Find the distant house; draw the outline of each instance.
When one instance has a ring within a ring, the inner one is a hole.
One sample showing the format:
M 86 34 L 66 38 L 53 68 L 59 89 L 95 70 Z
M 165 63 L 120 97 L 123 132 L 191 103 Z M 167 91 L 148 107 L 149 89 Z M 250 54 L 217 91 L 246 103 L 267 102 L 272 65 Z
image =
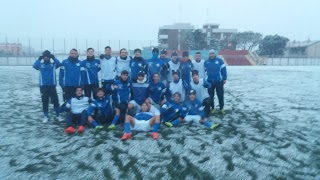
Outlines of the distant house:
M 288 57 L 304 57 L 311 58 L 320 57 L 320 41 L 313 41 L 307 40 L 309 41 L 296 41 L 288 42 L 286 46 L 286 54 L 284 54 Z
M 1 54 L 12 55 L 21 55 L 23 51 L 22 45 L 21 44 L 11 43 L 0 43 L 0 52 Z

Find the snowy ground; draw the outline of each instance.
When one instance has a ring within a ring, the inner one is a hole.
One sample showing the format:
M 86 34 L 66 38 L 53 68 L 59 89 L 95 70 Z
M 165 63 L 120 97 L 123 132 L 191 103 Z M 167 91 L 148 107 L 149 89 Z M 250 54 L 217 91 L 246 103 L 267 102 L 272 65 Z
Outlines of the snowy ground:
M 92 129 L 87 129 L 83 135 L 76 134 L 69 137 L 63 132 L 66 123 L 59 123 L 52 118 L 47 125 L 41 123 L 41 112 L 40 95 L 38 85 L 38 73 L 30 67 L 0 67 L 0 103 L 0 179 L 116 179 L 256 179 L 320 179 L 320 94 L 320 67 L 269 67 L 228 67 L 229 78 L 225 88 L 226 115 L 222 116 L 217 114 L 212 117 L 213 122 L 219 122 L 223 125 L 214 131 L 192 125 L 186 125 L 170 129 L 162 126 L 159 141 L 152 140 L 149 133 L 141 133 L 135 134 L 133 139 L 126 142 L 119 141 L 123 131 L 104 131 L 99 134 L 94 134 Z

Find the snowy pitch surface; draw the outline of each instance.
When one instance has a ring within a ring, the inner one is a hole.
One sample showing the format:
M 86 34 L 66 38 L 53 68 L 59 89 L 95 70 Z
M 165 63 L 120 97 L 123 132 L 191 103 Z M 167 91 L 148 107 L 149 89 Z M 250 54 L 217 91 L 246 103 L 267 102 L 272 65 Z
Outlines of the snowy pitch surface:
M 0 91 L 0 120 L 0 173 L 0 179 L 76 179 L 80 178 L 91 179 L 143 179 L 282 179 L 320 179 L 320 94 L 320 67 L 228 67 L 229 79 L 225 87 L 226 115 L 223 117 L 217 114 L 211 118 L 214 122 L 218 122 L 223 125 L 214 131 L 192 125 L 183 125 L 177 128 L 167 128 L 162 126 L 159 141 L 152 140 L 149 133 L 135 133 L 133 139 L 126 142 L 121 142 L 120 138 L 122 134 L 121 130 L 109 132 L 105 130 L 98 134 L 94 134 L 92 130 L 87 128 L 84 134 L 67 136 L 64 132 L 65 124 L 55 121 L 51 115 L 51 121 L 45 125 L 41 121 L 41 106 L 37 71 L 29 67 L 0 67 Z M 59 96 L 61 101 L 61 92 Z

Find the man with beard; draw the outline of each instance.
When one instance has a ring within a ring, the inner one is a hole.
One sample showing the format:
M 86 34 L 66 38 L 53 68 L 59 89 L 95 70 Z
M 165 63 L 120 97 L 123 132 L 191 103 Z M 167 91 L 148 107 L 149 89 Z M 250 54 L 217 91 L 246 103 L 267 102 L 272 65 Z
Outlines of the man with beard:
M 69 57 L 62 62 L 61 64 L 59 76 L 59 83 L 63 90 L 63 95 L 64 103 L 73 97 L 74 97 L 74 93 L 77 87 L 82 85 L 81 72 L 80 73 L 81 66 L 81 62 L 78 58 L 78 51 L 75 49 L 71 49 L 70 52 Z

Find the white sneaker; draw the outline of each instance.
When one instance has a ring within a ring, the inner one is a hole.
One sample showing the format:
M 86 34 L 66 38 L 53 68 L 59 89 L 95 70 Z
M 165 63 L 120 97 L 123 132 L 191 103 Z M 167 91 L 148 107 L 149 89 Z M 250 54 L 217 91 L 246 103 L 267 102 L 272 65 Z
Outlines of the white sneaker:
M 58 117 L 57 118 L 59 122 L 63 122 L 65 120 L 60 116 Z
M 43 119 L 43 123 L 47 123 L 48 121 L 48 117 L 45 116 Z

